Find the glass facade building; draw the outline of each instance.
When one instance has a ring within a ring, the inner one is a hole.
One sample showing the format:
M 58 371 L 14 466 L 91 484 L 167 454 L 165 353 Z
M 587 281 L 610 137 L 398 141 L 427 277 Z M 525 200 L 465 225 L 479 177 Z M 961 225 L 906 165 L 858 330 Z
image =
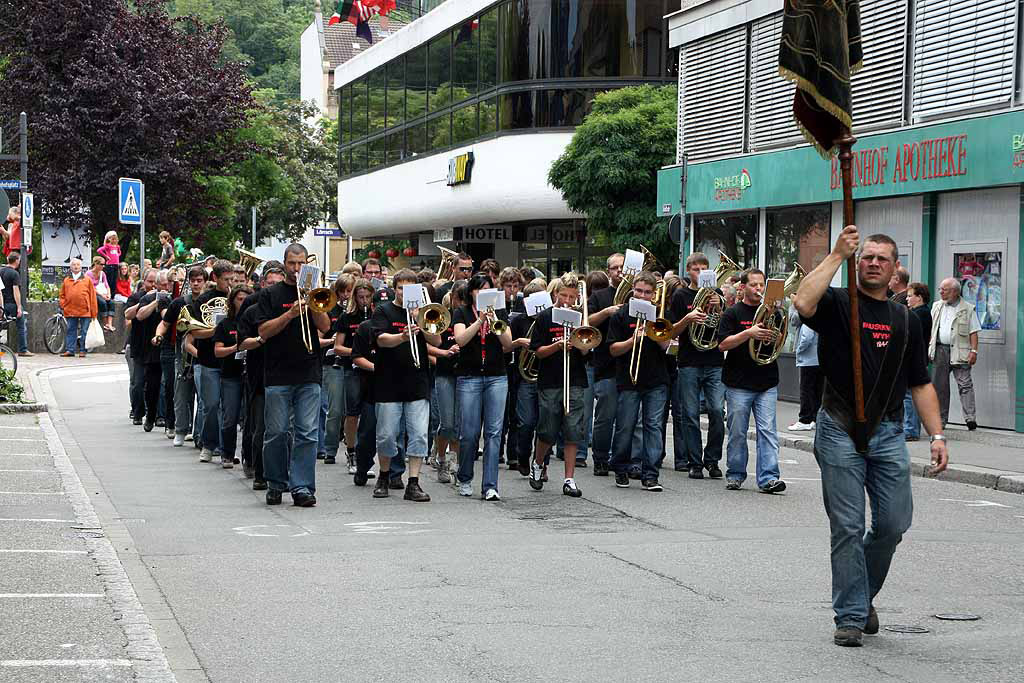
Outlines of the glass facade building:
M 339 88 L 339 174 L 342 179 L 493 136 L 535 129 L 569 129 L 581 123 L 597 92 L 627 85 L 675 83 L 678 59 L 668 52 L 664 16 L 678 7 L 678 0 L 503 0 L 363 76 Z

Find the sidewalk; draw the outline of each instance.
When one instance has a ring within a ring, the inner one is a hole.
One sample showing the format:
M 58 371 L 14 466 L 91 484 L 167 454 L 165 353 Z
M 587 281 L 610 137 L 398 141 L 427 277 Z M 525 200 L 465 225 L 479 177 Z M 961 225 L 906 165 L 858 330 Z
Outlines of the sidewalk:
M 949 440 L 950 463 L 947 471 L 939 476 L 940 480 L 960 482 L 1015 493 L 1024 493 L 1024 434 L 1014 432 L 979 428 L 974 433 L 959 425 L 947 425 L 945 432 Z M 799 405 L 780 401 L 777 408 L 777 422 L 780 446 L 813 453 L 814 432 L 788 432 L 785 427 L 797 421 Z M 923 476 L 925 467 L 930 464 L 930 445 L 923 429 L 921 441 L 907 443 L 911 458 L 913 475 Z M 755 434 L 751 427 L 747 437 L 753 441 Z M 702 418 L 702 425 L 706 427 L 706 418 Z
M 17 376 L 24 386 L 26 402 L 36 403 L 35 390 L 30 377 L 44 370 L 60 368 L 76 368 L 91 365 L 115 363 L 120 363 L 127 369 L 126 361 L 124 354 L 106 353 L 96 353 L 90 354 L 85 358 L 67 358 L 43 352 L 30 357 L 18 357 L 18 363 Z

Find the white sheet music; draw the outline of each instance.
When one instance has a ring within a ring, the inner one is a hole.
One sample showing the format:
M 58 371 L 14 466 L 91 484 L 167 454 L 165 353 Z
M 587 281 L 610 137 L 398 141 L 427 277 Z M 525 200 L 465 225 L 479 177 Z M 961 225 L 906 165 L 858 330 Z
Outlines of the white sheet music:
M 527 297 L 525 303 L 527 314 L 531 317 L 535 317 L 545 310 L 552 307 L 553 304 L 549 293 L 545 291 L 541 291 L 532 294 Z
M 500 292 L 496 289 L 481 289 L 476 292 L 476 306 L 478 311 L 483 311 L 490 307 L 495 309 L 504 308 L 504 293 Z M 499 299 L 501 300 L 498 306 Z
M 578 311 L 566 308 L 554 308 L 552 311 L 552 319 L 553 323 L 561 325 L 566 325 L 573 328 L 580 327 L 582 320 L 582 314 Z
M 421 307 L 424 301 L 422 284 L 406 284 L 402 286 L 403 304 L 404 308 L 409 309 L 413 309 Z
M 713 270 L 708 269 L 700 272 L 698 279 L 697 286 L 700 288 L 717 288 L 717 279 Z
M 630 299 L 629 310 L 629 315 L 635 318 L 644 320 L 653 321 L 657 318 L 657 310 L 655 306 L 649 302 L 634 298 Z
M 642 253 L 638 251 L 627 249 L 625 253 L 623 268 L 623 272 L 629 272 L 638 273 L 643 269 L 644 257 Z

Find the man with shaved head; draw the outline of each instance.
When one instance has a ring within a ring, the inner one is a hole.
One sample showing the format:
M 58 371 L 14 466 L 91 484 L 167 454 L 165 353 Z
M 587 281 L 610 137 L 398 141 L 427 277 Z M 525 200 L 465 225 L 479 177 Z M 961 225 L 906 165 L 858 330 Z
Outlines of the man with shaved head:
M 969 430 L 976 430 L 975 398 L 971 370 L 978 357 L 978 336 L 980 324 L 972 306 L 962 298 L 960 282 L 954 278 L 946 278 L 939 285 L 940 300 L 934 303 L 932 309 L 932 333 L 929 345 L 929 359 L 934 363 L 933 382 L 938 395 L 942 425 L 946 424 L 948 417 L 950 385 L 948 376 L 952 373 L 958 387 L 964 420 Z

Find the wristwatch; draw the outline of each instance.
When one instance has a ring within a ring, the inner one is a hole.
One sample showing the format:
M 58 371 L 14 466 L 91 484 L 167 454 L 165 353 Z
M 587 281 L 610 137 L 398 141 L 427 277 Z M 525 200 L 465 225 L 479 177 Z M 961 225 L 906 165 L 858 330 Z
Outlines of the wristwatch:
M 944 435 L 940 434 L 935 434 L 930 436 L 930 443 L 934 443 L 936 441 L 946 441 L 947 439 Z
M 973 353 L 976 355 L 978 354 L 978 350 L 976 349 L 971 349 L 970 348 L 969 353 Z
M 266 340 L 260 336 L 259 337 L 258 335 L 257 340 L 260 345 L 260 346 L 264 345 Z

